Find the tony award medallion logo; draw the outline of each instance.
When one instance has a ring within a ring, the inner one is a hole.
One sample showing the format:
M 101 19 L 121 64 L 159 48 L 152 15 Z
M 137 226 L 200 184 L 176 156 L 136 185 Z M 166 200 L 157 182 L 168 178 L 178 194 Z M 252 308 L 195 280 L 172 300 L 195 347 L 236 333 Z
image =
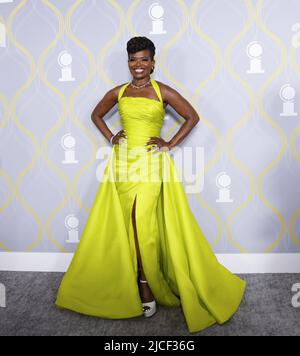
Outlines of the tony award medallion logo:
M 65 135 L 64 135 L 61 140 L 61 145 L 65 152 L 65 159 L 61 162 L 64 164 L 74 164 L 78 163 L 78 160 L 75 159 L 75 149 L 76 141 L 74 137 L 69 133 Z
M 230 197 L 230 188 L 231 180 L 230 176 L 225 173 L 227 172 L 220 172 L 216 178 L 216 184 L 219 189 L 219 198 L 215 201 L 218 202 L 225 203 L 229 202 L 233 202 L 233 201 Z
M 295 89 L 289 84 L 285 84 L 287 85 L 282 86 L 280 90 L 279 96 L 283 102 L 283 109 L 280 115 L 285 117 L 296 116 L 298 115 L 298 113 L 294 111 L 294 100 L 296 93 Z
M 160 34 L 165 34 L 168 32 L 167 31 L 163 29 L 163 18 L 164 10 L 162 6 L 157 3 L 153 3 L 149 8 L 149 15 L 152 21 L 152 31 L 148 32 L 151 34 L 159 35 Z
M 254 42 L 249 43 L 246 50 L 247 54 L 250 59 L 250 69 L 246 71 L 249 74 L 259 74 L 264 73 L 264 69 L 262 69 L 262 61 L 261 56 L 263 52 L 263 49 L 261 45 L 256 41 L 252 41 Z
M 72 75 L 72 70 L 71 66 L 72 62 L 72 58 L 71 54 L 66 51 L 64 51 L 60 53 L 58 57 L 58 62 L 61 68 L 61 76 L 59 79 L 59 81 L 63 82 L 74 81 L 75 79 Z
M 78 231 L 79 221 L 77 217 L 73 214 L 69 214 L 65 219 L 65 227 L 67 228 L 68 232 L 68 239 L 65 241 L 68 243 L 78 243 L 79 241 L 79 235 Z

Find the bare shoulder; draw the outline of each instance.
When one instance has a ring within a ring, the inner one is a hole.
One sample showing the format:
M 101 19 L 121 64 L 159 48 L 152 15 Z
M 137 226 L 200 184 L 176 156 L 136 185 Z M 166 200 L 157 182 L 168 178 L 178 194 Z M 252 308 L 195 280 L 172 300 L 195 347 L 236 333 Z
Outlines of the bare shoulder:
M 158 83 L 161 93 L 162 97 L 164 102 L 169 103 L 173 100 L 174 100 L 178 99 L 182 97 L 179 92 L 174 89 L 168 85 L 159 81 L 155 81 Z
M 118 103 L 118 97 L 119 91 L 121 88 L 125 83 L 116 86 L 107 91 L 102 98 L 98 103 L 94 109 L 92 113 L 92 116 L 98 116 L 103 117 L 112 107 Z
M 190 104 L 188 100 L 183 97 L 179 92 L 168 85 L 158 81 L 157 82 L 161 91 L 161 93 L 164 103 L 165 106 L 169 105 L 180 115 L 186 119 L 190 119 L 194 122 L 198 122 L 200 119 L 198 114 L 191 104 Z
M 162 81 L 155 80 L 159 86 L 161 93 L 168 91 L 168 89 L 171 88 L 167 85 L 161 82 Z
M 120 89 L 127 83 L 123 83 L 123 84 L 118 85 L 109 90 L 105 95 L 117 101 L 118 100 L 118 96 Z

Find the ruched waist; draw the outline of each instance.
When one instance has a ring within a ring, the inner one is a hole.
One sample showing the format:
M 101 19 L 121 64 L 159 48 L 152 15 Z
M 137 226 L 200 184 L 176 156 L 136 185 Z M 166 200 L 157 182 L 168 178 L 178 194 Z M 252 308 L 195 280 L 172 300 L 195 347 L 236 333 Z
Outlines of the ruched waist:
M 146 148 L 152 146 L 152 144 L 145 146 L 145 143 L 149 142 L 150 137 L 160 137 L 160 131 L 156 130 L 146 130 L 148 131 L 143 130 L 142 132 L 138 132 L 135 130 L 130 130 L 125 128 L 125 134 L 127 137 L 125 140 L 124 144 L 126 144 L 129 148 L 138 147 L 142 147 Z

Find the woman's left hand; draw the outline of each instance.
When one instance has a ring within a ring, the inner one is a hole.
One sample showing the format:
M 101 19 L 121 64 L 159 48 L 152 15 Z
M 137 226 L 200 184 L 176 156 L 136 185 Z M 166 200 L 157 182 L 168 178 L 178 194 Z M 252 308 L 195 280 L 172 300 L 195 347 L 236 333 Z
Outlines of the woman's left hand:
M 160 137 L 149 137 L 149 139 L 146 143 L 146 145 L 148 145 L 152 144 L 156 146 L 147 149 L 146 151 L 151 151 L 149 150 L 156 151 L 168 151 L 170 150 L 169 143 Z

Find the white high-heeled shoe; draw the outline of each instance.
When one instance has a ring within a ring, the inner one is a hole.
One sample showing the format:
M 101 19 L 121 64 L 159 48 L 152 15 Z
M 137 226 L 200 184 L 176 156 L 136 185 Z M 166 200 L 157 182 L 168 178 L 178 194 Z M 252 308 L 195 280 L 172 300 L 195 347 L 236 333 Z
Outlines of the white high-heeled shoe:
M 143 308 L 144 312 L 144 316 L 146 317 L 150 317 L 156 313 L 156 301 L 154 300 L 150 302 L 148 302 L 142 303 Z M 139 279 L 141 280 L 138 280 L 142 283 L 147 283 L 147 281 Z

